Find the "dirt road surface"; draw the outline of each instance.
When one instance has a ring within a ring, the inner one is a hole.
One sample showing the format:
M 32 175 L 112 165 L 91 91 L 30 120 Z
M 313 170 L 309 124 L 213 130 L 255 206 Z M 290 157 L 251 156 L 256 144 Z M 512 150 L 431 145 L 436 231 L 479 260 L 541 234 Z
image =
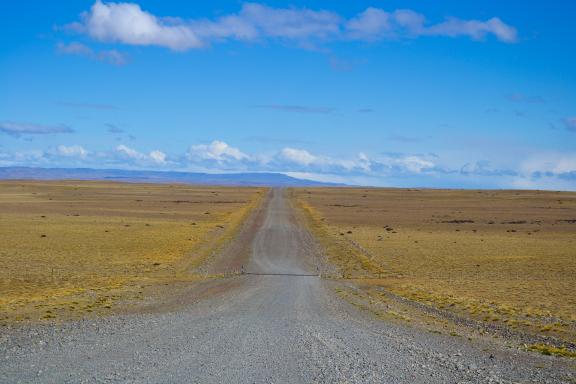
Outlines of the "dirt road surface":
M 571 363 L 565 360 L 470 342 L 465 339 L 435 334 L 408 326 L 388 323 L 374 318 L 347 303 L 334 294 L 334 283 L 316 277 L 315 243 L 308 232 L 298 224 L 282 190 L 276 190 L 268 201 L 264 219 L 252 239 L 252 253 L 245 270 L 248 274 L 227 280 L 235 280 L 234 289 L 169 312 L 132 314 L 53 325 L 20 327 L 0 330 L 0 383 L 98 383 L 115 382 L 138 383 L 482 383 L 549 383 L 574 382 L 576 378 Z

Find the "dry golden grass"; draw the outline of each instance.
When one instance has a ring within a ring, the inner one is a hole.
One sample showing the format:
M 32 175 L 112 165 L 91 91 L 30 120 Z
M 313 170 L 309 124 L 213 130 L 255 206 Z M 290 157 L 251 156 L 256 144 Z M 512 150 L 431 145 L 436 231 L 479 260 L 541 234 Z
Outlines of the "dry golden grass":
M 243 219 L 258 202 L 264 190 L 255 188 L 224 188 L 177 185 L 155 185 L 91 182 L 0 182 L 0 321 L 62 318 L 94 312 L 109 311 L 115 303 L 141 297 L 143 285 L 198 279 L 192 270 L 207 258 L 213 250 L 233 235 Z
M 328 251 L 329 256 L 347 277 L 370 278 L 364 285 L 385 287 L 392 292 L 414 300 L 510 328 L 548 335 L 575 343 L 576 327 L 576 193 L 531 191 L 480 191 L 336 188 L 332 189 L 293 189 L 293 196 L 307 214 L 312 228 Z

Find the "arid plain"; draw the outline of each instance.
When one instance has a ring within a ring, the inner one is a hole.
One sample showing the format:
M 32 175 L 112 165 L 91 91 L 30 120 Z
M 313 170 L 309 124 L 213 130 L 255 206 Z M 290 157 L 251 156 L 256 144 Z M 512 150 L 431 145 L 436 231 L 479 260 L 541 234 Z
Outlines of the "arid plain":
M 576 344 L 576 194 L 567 192 L 523 191 L 485 191 L 397 189 L 324 188 L 299 190 L 292 192 L 299 206 L 305 211 L 314 232 L 326 248 L 328 257 L 338 268 L 336 273 L 357 283 L 362 288 L 353 295 L 363 294 L 370 303 L 385 303 L 383 313 L 407 320 L 419 316 L 405 306 L 398 306 L 399 310 L 392 309 L 390 293 L 423 305 L 417 306 L 447 323 L 468 323 L 482 332 L 498 331 L 506 335 L 538 335 L 525 338 L 527 348 L 549 353 L 576 356 L 563 346 Z M 431 318 L 425 318 L 424 323 L 432 323 Z
M 145 287 L 197 280 L 206 276 L 197 272 L 196 268 L 233 235 L 245 217 L 263 195 L 263 189 L 250 188 L 196 187 L 191 186 L 92 182 L 0 182 L 0 258 L 3 266 L 0 270 L 0 322 L 46 319 L 62 320 L 121 310 L 142 300 Z

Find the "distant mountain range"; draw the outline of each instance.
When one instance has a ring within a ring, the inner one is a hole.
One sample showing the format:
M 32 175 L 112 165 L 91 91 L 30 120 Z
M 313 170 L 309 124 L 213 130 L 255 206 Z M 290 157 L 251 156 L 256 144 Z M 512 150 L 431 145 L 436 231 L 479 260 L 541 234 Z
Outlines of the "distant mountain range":
M 341 184 L 319 182 L 291 177 L 280 173 L 232 173 L 218 174 L 160 171 L 149 171 L 106 169 L 76 168 L 46 168 L 24 167 L 0 167 L 0 180 L 18 179 L 23 180 L 94 180 L 151 183 L 177 183 L 211 185 L 250 186 L 292 186 L 296 187 L 309 186 L 337 186 Z

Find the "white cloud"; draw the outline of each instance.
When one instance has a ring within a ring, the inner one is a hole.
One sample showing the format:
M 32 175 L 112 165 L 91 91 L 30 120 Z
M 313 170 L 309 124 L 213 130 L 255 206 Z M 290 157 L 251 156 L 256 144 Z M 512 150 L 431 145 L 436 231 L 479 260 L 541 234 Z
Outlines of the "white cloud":
M 343 170 L 350 171 L 356 169 L 365 169 L 367 158 L 351 159 L 338 159 L 327 156 L 315 155 L 304 149 L 290 148 L 288 147 L 281 150 L 275 157 L 275 165 L 281 167 L 287 168 L 296 166 L 301 169 L 320 170 L 324 171 Z
M 193 31 L 188 26 L 171 23 L 142 10 L 138 4 L 130 3 L 104 3 L 98 0 L 92 7 L 90 11 L 82 14 L 82 24 L 75 24 L 75 28 L 86 33 L 96 40 L 107 42 L 119 42 L 132 45 L 154 45 L 167 47 L 174 50 L 184 50 L 201 47 L 202 43 Z
M 136 150 L 125 145 L 121 144 L 116 147 L 115 150 L 116 153 L 126 158 L 135 159 L 135 160 L 144 159 L 146 156 L 142 153 L 141 153 Z
M 364 170 L 365 171 L 369 171 L 371 168 L 372 161 L 370 160 L 368 156 L 363 153 L 359 153 L 358 158 L 358 167 Z
M 41 150 L 29 150 L 27 151 L 19 151 L 14 154 L 13 160 L 17 162 L 37 164 L 40 163 L 45 162 L 47 158 L 45 152 Z
M 62 125 L 52 126 L 48 125 L 27 123 L 23 122 L 16 122 L 6 121 L 4 122 L 0 122 L 0 131 L 14 136 L 29 135 L 42 135 L 64 133 L 71 133 L 75 131 L 68 126 Z
M 83 148 L 82 146 L 78 145 L 67 146 L 63 145 L 59 145 L 57 148 L 57 154 L 61 156 L 70 157 L 75 157 L 77 158 L 84 159 L 88 156 L 88 151 Z
M 165 164 L 166 162 L 167 156 L 164 152 L 157 150 L 152 150 L 149 155 L 151 159 L 155 162 L 159 164 Z
M 467 36 L 478 41 L 493 34 L 498 40 L 509 43 L 517 40 L 517 31 L 496 17 L 485 21 L 450 18 L 443 22 L 426 26 L 425 16 L 406 8 L 389 12 L 382 9 L 370 7 L 348 20 L 334 12 L 326 10 L 314 10 L 306 8 L 276 8 L 256 3 L 244 3 L 238 13 L 226 15 L 213 20 L 205 19 L 184 20 L 172 17 L 158 17 L 144 10 L 137 3 L 107 3 L 97 0 L 89 11 L 82 13 L 80 22 L 69 24 L 67 28 L 85 34 L 98 41 L 121 43 L 131 45 L 165 47 L 175 51 L 182 51 L 204 47 L 215 41 L 231 39 L 245 41 L 276 39 L 296 41 L 301 47 L 314 46 L 311 41 L 378 40 L 388 37 L 400 37 L 413 38 L 424 35 L 447 36 Z M 62 52 L 75 54 L 92 55 L 87 48 L 75 42 L 60 48 Z M 105 56 L 115 55 L 111 50 Z
M 4 166 L 18 165 L 37 166 L 67 166 L 81 164 L 85 166 L 143 169 L 165 169 L 185 171 L 216 172 L 278 172 L 311 180 L 340 182 L 363 185 L 400 186 L 421 186 L 451 188 L 482 188 L 486 187 L 505 188 L 513 187 L 570 190 L 576 190 L 576 152 L 558 153 L 554 152 L 535 154 L 518 165 L 495 169 L 488 160 L 469 161 L 462 165 L 461 160 L 452 159 L 443 163 L 439 155 L 423 154 L 384 153 L 373 156 L 361 153 L 354 157 L 327 156 L 299 148 L 286 147 L 276 152 L 248 154 L 218 139 L 209 144 L 192 145 L 185 155 L 168 156 L 165 152 L 156 149 L 146 153 L 122 144 L 109 151 L 90 151 L 79 145 L 61 145 L 50 151 L 35 150 L 19 151 L 12 153 L 0 152 L 0 163 Z
M 417 156 L 408 156 L 401 159 L 397 159 L 397 164 L 398 164 L 406 168 L 409 172 L 420 173 L 424 170 L 434 167 L 434 163 L 430 161 Z
M 520 170 L 523 175 L 526 176 L 537 174 L 558 175 L 572 173 L 572 172 L 576 173 L 576 153 L 543 153 L 541 154 L 532 156 L 524 161 L 520 166 Z
M 148 154 L 140 152 L 123 144 L 122 144 L 115 147 L 114 153 L 122 159 L 126 160 L 130 160 L 136 164 L 145 165 L 168 165 L 167 156 L 165 153 L 159 150 L 153 150 Z
M 382 37 L 383 34 L 391 29 L 390 18 L 390 14 L 380 9 L 370 7 L 347 22 L 346 28 L 351 38 L 366 40 L 373 40 Z
M 291 39 L 324 38 L 338 33 L 340 28 L 341 17 L 334 12 L 326 11 L 316 11 L 304 8 L 302 9 L 288 9 L 274 8 L 254 3 L 248 3 L 243 5 L 240 15 L 240 18 L 252 25 L 259 31 L 262 36 L 286 38 Z
M 211 160 L 219 162 L 248 160 L 250 157 L 238 149 L 230 146 L 226 142 L 216 140 L 209 144 L 192 145 L 188 152 L 188 158 L 191 160 Z
M 424 25 L 426 21 L 425 16 L 412 10 L 404 9 L 393 11 L 393 19 L 396 25 L 406 30 L 410 34 L 416 35 L 420 34 L 425 30 Z
M 298 164 L 307 166 L 313 163 L 318 161 L 318 158 L 307 151 L 306 150 L 290 148 L 283 148 L 280 153 L 280 157 L 284 160 Z
M 517 41 L 517 33 L 516 29 L 506 24 L 500 19 L 496 17 L 486 21 L 474 20 L 464 20 L 452 17 L 440 23 L 427 26 L 425 15 L 406 9 L 397 10 L 390 13 L 378 8 L 369 8 L 347 23 L 347 30 L 350 37 L 365 40 L 376 40 L 387 36 L 398 37 L 439 36 L 454 37 L 467 36 L 475 40 L 481 40 L 489 35 L 493 35 L 502 42 L 511 43 Z
M 356 158 L 348 159 L 337 158 L 313 154 L 304 149 L 284 148 L 277 154 L 275 165 L 283 169 L 297 166 L 299 171 L 329 172 L 336 173 L 340 172 L 349 173 L 383 174 L 403 172 L 418 174 L 431 169 L 435 166 L 434 162 L 422 156 L 413 155 L 391 156 L 384 156 L 376 158 L 371 158 L 360 152 Z
M 517 33 L 516 29 L 506 24 L 500 19 L 495 17 L 486 21 L 470 20 L 463 20 L 455 18 L 451 18 L 444 22 L 430 27 L 425 32 L 425 34 L 455 37 L 460 36 L 467 36 L 473 39 L 478 40 L 484 39 L 488 35 L 494 35 L 499 41 L 510 43 L 517 41 Z

